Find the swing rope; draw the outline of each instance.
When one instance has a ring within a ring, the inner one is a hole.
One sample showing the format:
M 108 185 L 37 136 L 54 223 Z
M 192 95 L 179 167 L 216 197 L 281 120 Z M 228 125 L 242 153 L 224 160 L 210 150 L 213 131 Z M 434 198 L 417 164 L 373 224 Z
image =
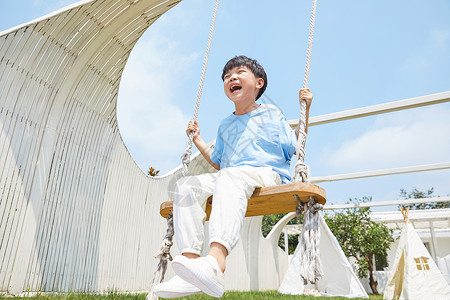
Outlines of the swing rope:
M 292 179 L 293 182 L 310 182 L 310 175 L 308 166 L 304 162 L 305 158 L 305 154 L 306 136 L 307 138 L 306 129 L 306 102 L 301 100 L 301 115 L 299 121 L 299 135 L 296 147 L 297 162 L 294 168 L 294 171 Z M 309 32 L 307 51 L 307 57 L 306 61 L 304 78 L 303 83 L 303 88 L 308 88 L 311 58 L 314 29 L 315 18 L 316 12 L 316 6 L 317 0 L 313 0 Z
M 193 120 L 195 121 L 197 120 L 200 103 L 206 72 L 209 55 L 212 39 L 217 12 L 219 1 L 220 0 L 216 0 L 211 24 L 209 34 L 204 60 L 202 69 L 202 73 L 198 89 L 196 102 L 194 111 Z M 193 139 L 194 132 L 191 131 L 189 134 L 188 144 L 186 148 L 181 157 L 182 161 L 182 174 L 184 178 L 188 173 L 188 167 L 190 162 L 190 158 L 192 153 Z
M 161 249 L 153 256 L 160 259 L 157 269 L 155 272 L 150 292 L 147 296 L 146 300 L 154 300 L 158 299 L 154 292 L 154 288 L 158 283 L 163 282 L 169 259 L 171 262 L 172 258 L 170 253 L 170 249 L 173 244 L 174 227 L 173 226 L 173 217 L 170 213 L 167 218 L 167 225 L 168 225 L 166 234 L 161 245 Z M 208 61 L 212 40 L 219 2 L 219 0 L 216 0 L 213 13 L 207 44 L 205 55 L 202 68 L 202 72 L 197 94 L 196 104 L 194 109 L 193 120 L 197 120 L 200 103 Z M 181 157 L 182 161 L 182 176 L 185 177 L 188 173 L 188 168 L 192 151 L 194 133 L 190 132 L 187 146 Z
M 315 201 L 314 197 L 310 197 L 309 202 L 301 202 L 299 197 L 295 195 L 297 200 L 296 215 L 298 219 L 302 213 L 304 213 L 303 228 L 302 228 L 300 244 L 301 249 L 300 254 L 300 264 L 301 266 L 300 273 L 305 285 L 309 282 L 313 284 L 323 275 L 321 261 L 320 262 L 319 243 L 320 237 L 319 224 L 320 216 L 318 212 L 323 206 Z M 296 150 L 297 161 L 294 168 L 294 172 L 292 178 L 292 182 L 301 182 L 310 183 L 310 174 L 309 167 L 304 163 L 305 157 L 305 148 L 307 135 L 306 130 L 306 101 L 301 100 L 301 115 L 299 121 L 299 133 Z M 303 88 L 308 88 L 314 28 L 316 12 L 317 0 L 313 0 L 308 38 L 307 55 L 303 85 Z

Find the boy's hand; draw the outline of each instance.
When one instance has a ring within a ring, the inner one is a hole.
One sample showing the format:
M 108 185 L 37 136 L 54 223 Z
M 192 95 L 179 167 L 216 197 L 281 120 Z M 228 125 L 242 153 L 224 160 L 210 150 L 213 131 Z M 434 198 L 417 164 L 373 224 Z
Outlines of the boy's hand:
M 310 90 L 307 87 L 306 89 L 302 88 L 299 92 L 299 102 L 301 106 L 302 101 L 305 101 L 306 103 L 306 113 L 305 111 L 306 117 L 306 126 L 304 129 L 306 134 L 308 132 L 308 128 L 309 112 L 310 107 L 312 102 L 313 96 Z M 299 119 L 299 124 L 295 130 L 295 132 L 298 139 L 299 136 L 299 131 L 301 127 L 300 125 L 301 123 L 301 116 Z
M 299 102 L 301 105 L 301 101 L 304 100 L 306 101 L 306 105 L 307 109 L 309 109 L 311 105 L 313 97 L 313 95 L 309 89 L 307 88 L 305 89 L 300 89 L 299 94 Z
M 213 167 L 217 170 L 220 170 L 220 165 L 218 165 L 211 161 L 211 149 L 203 140 L 200 136 L 200 127 L 197 122 L 198 121 L 190 121 L 187 128 L 186 133 L 189 137 L 191 131 L 192 132 L 194 133 L 193 137 L 193 141 L 195 145 L 207 162 Z
M 194 132 L 193 139 L 197 138 L 200 134 L 200 126 L 199 126 L 197 121 L 190 121 L 188 124 L 188 126 L 186 132 L 188 138 L 191 131 Z

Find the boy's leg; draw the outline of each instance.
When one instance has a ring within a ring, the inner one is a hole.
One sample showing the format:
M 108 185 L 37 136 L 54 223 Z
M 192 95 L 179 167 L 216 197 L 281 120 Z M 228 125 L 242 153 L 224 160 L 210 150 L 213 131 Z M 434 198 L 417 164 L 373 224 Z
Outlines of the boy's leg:
M 211 249 L 208 256 L 193 260 L 180 256 L 176 257 L 173 262 L 173 267 L 176 274 L 188 282 L 196 286 L 204 292 L 213 297 L 222 297 L 224 290 L 223 285 L 226 256 L 236 244 L 240 236 L 240 232 L 247 206 L 247 202 L 256 187 L 261 187 L 281 184 L 280 176 L 269 168 L 257 168 L 245 166 L 222 169 L 218 173 L 214 190 L 214 197 L 210 219 L 210 235 Z
M 238 241 L 240 237 L 240 232 L 247 208 L 247 202 L 257 187 L 261 187 L 272 186 L 281 184 L 281 180 L 278 174 L 270 168 L 262 167 L 258 167 L 242 166 L 222 169 L 218 174 L 215 185 L 214 194 L 214 199 L 210 218 L 209 227 L 211 248 L 210 255 L 212 255 L 217 259 L 220 268 L 224 271 L 226 255 L 231 251 Z
M 176 182 L 174 190 L 171 194 L 174 204 L 173 212 L 174 214 L 174 225 L 175 237 L 180 251 L 185 257 L 192 258 L 197 258 L 201 252 L 203 245 L 204 236 L 203 231 L 203 226 L 206 215 L 204 211 L 206 204 L 207 198 L 212 195 L 214 187 L 215 178 L 217 174 L 204 174 L 197 176 L 190 176 L 182 178 Z M 154 291 L 157 296 L 165 298 L 176 298 L 201 293 L 200 289 L 184 280 L 177 275 L 168 281 L 156 285 Z
M 218 173 L 209 173 L 196 176 L 187 176 L 177 181 L 172 197 L 174 202 L 174 206 L 173 210 L 175 238 L 178 246 L 181 253 L 190 258 L 195 258 L 200 255 L 203 247 L 204 235 L 204 231 L 203 226 L 205 221 L 206 215 L 204 211 L 208 197 L 212 195 L 214 188 L 214 183 Z

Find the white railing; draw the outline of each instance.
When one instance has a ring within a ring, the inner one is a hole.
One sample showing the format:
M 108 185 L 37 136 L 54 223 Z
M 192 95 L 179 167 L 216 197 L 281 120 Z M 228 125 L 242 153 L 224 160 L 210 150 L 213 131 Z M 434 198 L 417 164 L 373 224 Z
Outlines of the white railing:
M 448 102 L 450 101 L 450 91 L 440 93 L 391 102 L 339 112 L 318 116 L 311 117 L 309 120 L 309 126 L 314 126 L 326 124 L 348 120 L 381 114 L 421 107 Z M 382 176 L 401 174 L 450 169 L 450 162 L 443 162 L 441 163 L 402 167 L 389 169 L 366 171 L 345 174 L 331 175 L 316 177 L 312 177 L 311 180 L 314 183 L 328 182 L 355 179 Z M 294 128 L 298 125 L 298 120 L 289 120 L 290 126 Z
M 386 201 L 369 202 L 361 203 L 338 204 L 332 205 L 332 204 L 324 206 L 324 210 L 334 210 L 354 208 L 367 207 L 395 206 L 402 205 L 407 205 L 427 203 L 433 203 L 450 202 L 450 196 L 444 197 L 432 197 L 428 198 L 410 199 L 406 199 Z
M 440 93 L 401 100 L 377 105 L 354 109 L 312 117 L 309 120 L 309 126 L 314 126 L 336 122 L 353 119 L 370 116 L 403 110 L 420 107 L 442 103 L 449 102 L 450 100 L 450 91 Z M 298 120 L 290 120 L 289 124 L 294 127 L 298 124 Z
M 393 175 L 411 173 L 440 170 L 446 169 L 450 169 L 450 161 L 445 163 L 432 164 L 413 166 L 396 168 L 379 170 L 358 172 L 345 174 L 333 175 L 328 176 L 312 177 L 311 180 L 314 183 L 328 182 L 346 180 L 363 178 Z

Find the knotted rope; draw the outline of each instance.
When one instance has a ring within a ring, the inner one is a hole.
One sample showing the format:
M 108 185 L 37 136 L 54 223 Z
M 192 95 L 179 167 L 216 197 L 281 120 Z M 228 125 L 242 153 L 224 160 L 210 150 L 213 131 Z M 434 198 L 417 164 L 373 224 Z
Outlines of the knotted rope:
M 154 258 L 160 258 L 156 272 L 155 271 L 154 276 L 151 289 L 149 293 L 145 299 L 150 300 L 158 299 L 154 292 L 154 287 L 159 283 L 163 281 L 167 269 L 168 261 L 173 259 L 170 253 L 170 249 L 173 243 L 172 241 L 174 233 L 173 222 L 173 217 L 170 213 L 167 217 L 168 228 L 165 236 L 161 245 L 161 249 L 156 253 L 155 252 Z
M 169 213 L 167 220 L 168 228 L 160 249 L 153 257 L 161 259 L 155 272 L 150 292 L 147 296 L 147 300 L 155 300 L 159 298 L 154 293 L 154 288 L 156 285 L 164 280 L 164 276 L 167 269 L 168 260 L 172 260 L 170 253 L 170 249 L 173 243 L 172 241 L 174 233 L 173 222 L 173 216 Z M 219 0 L 216 0 L 212 19 L 208 39 L 207 46 L 203 63 L 201 77 L 198 89 L 197 97 L 193 117 L 193 121 L 197 120 L 200 103 L 204 82 L 212 39 L 214 28 L 219 2 Z M 182 161 L 182 176 L 185 177 L 188 173 L 188 168 L 192 151 L 194 133 L 190 132 L 187 146 L 181 157 Z
M 314 198 L 310 196 L 310 201 L 297 206 L 297 214 L 303 212 L 304 214 L 303 226 L 301 234 L 300 245 L 301 249 L 300 254 L 301 269 L 300 274 L 303 280 L 303 284 L 314 283 L 323 276 L 319 247 L 320 235 L 319 227 L 320 221 L 320 216 L 318 212 L 323 209 L 323 205 L 316 202 Z
M 319 227 L 319 215 L 318 211 L 324 207 L 315 201 L 314 197 L 310 197 L 309 201 L 304 203 L 300 201 L 300 197 L 296 196 L 297 201 L 296 216 L 300 217 L 301 213 L 304 212 L 303 228 L 301 234 L 300 247 L 302 247 L 300 252 L 301 268 L 301 275 L 305 285 L 309 282 L 314 284 L 323 274 L 320 258 L 319 247 L 320 234 Z M 292 182 L 301 182 L 310 183 L 310 174 L 308 166 L 304 163 L 305 157 L 305 148 L 307 135 L 306 132 L 306 103 L 303 99 L 301 102 L 301 115 L 299 121 L 299 133 L 296 148 L 296 153 L 297 161 L 294 168 L 294 173 L 292 177 Z M 317 0 L 313 0 L 309 32 L 307 51 L 307 58 L 305 68 L 305 72 L 303 84 L 303 88 L 308 88 L 310 65 L 313 39 Z

